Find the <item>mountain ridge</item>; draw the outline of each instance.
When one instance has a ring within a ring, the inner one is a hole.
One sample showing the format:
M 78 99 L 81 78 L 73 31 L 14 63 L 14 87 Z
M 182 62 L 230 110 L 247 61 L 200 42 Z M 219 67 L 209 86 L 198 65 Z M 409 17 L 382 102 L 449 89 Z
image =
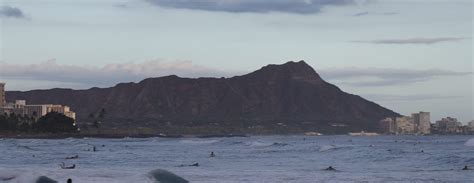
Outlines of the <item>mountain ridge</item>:
M 107 110 L 107 117 L 103 119 L 103 127 L 118 128 L 132 128 L 145 127 L 169 133 L 202 133 L 206 134 L 219 132 L 226 133 L 245 133 L 255 131 L 264 131 L 272 134 L 277 133 L 308 131 L 319 131 L 329 133 L 342 133 L 361 130 L 376 131 L 378 121 L 386 117 L 400 116 L 399 114 L 356 95 L 348 94 L 337 87 L 323 80 L 315 70 L 304 61 L 295 62 L 291 61 L 281 65 L 273 64 L 265 66 L 258 70 L 244 75 L 227 78 L 182 78 L 175 75 L 145 79 L 136 83 L 120 83 L 110 88 L 92 88 L 84 90 L 59 89 L 23 91 L 7 91 L 7 100 L 11 101 L 23 99 L 30 103 L 52 103 L 68 105 L 77 112 L 78 122 L 90 122 L 89 115 L 96 114 L 102 109 Z

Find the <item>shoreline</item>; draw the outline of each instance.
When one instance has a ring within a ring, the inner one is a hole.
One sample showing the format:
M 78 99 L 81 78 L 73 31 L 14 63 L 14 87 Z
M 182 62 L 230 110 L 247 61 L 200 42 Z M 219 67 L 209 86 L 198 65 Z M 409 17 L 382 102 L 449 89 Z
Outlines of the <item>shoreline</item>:
M 166 138 L 223 138 L 240 137 L 244 137 L 257 136 L 255 135 L 240 134 L 236 134 L 218 135 L 219 134 L 211 135 L 171 135 L 149 134 L 137 134 L 133 135 L 111 134 L 93 134 L 95 135 L 87 134 L 0 134 L 0 139 L 58 139 L 75 138 L 79 139 L 86 138 L 106 138 L 111 139 L 134 138 L 151 138 L 155 137 Z
M 164 138 L 227 138 L 240 137 L 263 136 L 270 136 L 274 135 L 285 136 L 295 136 L 316 137 L 312 135 L 306 135 L 303 133 L 291 134 L 285 133 L 287 134 L 218 134 L 196 135 L 192 135 L 188 134 L 184 135 L 174 135 L 152 134 L 136 134 L 132 135 L 114 134 L 0 134 L 0 139 L 59 139 L 74 138 L 78 139 L 89 138 L 112 139 L 135 138 L 151 138 L 155 137 Z M 441 134 L 419 135 L 408 134 L 404 135 L 382 134 L 371 136 L 352 135 L 346 134 L 329 134 L 325 135 L 317 135 L 320 136 L 338 136 L 340 135 L 356 137 L 366 137 L 389 136 L 465 136 L 470 134 Z

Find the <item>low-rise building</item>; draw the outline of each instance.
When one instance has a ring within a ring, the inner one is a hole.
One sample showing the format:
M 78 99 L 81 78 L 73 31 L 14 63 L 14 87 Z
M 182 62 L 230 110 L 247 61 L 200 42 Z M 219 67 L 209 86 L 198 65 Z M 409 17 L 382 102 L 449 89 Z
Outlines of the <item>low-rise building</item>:
M 71 111 L 70 112 L 70 108 L 69 106 L 55 105 L 50 105 L 52 106 L 48 106 L 48 112 L 54 112 L 61 113 L 68 117 L 75 119 L 76 119 L 75 113 Z
M 4 107 L 0 108 L 2 113 L 12 114 L 13 113 L 19 115 L 27 116 L 32 117 L 36 120 L 50 112 L 55 112 L 63 114 L 68 117 L 73 118 L 75 121 L 76 117 L 76 116 L 74 112 L 70 110 L 70 107 L 66 106 L 49 104 L 31 105 L 27 105 L 25 100 L 16 100 L 15 103 L 8 103 Z
M 414 113 L 410 116 L 404 116 L 393 118 L 387 118 L 381 121 L 380 122 L 380 128 L 383 133 L 390 134 L 430 134 L 431 130 L 430 113 L 428 112 L 420 112 L 418 113 Z
M 415 127 L 413 118 L 407 116 L 403 116 L 401 117 L 397 117 L 395 121 L 396 127 L 397 127 L 396 134 L 414 134 L 415 132 Z
M 396 134 L 397 130 L 396 124 L 394 120 L 395 119 L 388 117 L 390 118 L 386 118 L 380 121 L 379 126 L 380 124 L 380 130 L 382 133 L 389 134 Z
M 468 123 L 466 129 L 467 127 L 467 133 L 470 134 L 474 134 L 474 120 L 473 120 L 469 122 Z
M 474 120 L 473 120 L 469 122 L 468 121 L 468 126 L 473 129 L 474 129 Z
M 15 103 L 7 103 L 5 100 L 5 83 L 0 83 L 0 110 L 1 114 L 5 113 L 10 114 L 14 113 L 15 114 L 25 116 L 32 117 L 36 120 L 50 112 L 55 112 L 60 113 L 75 120 L 76 116 L 75 112 L 71 111 L 70 107 L 61 105 L 46 104 L 32 105 L 27 105 L 25 100 L 16 100 Z
M 463 126 L 461 122 L 457 122 L 459 121 L 455 118 L 449 117 L 445 117 L 447 118 L 443 118 L 440 120 L 436 121 L 435 125 L 437 130 L 437 133 L 444 134 L 456 134 L 463 133 Z

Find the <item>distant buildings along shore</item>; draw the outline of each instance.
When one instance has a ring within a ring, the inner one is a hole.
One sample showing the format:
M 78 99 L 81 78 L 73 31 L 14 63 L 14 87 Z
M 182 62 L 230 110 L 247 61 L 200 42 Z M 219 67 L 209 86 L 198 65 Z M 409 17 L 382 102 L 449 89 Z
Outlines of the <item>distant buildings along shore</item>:
M 5 83 L 0 83 L 0 107 L 2 107 L 6 104 L 5 93 Z
M 418 113 L 414 113 L 410 116 L 404 116 L 392 118 L 387 118 L 380 121 L 380 128 L 383 133 L 388 134 L 402 135 L 407 134 L 417 134 L 421 135 L 436 134 L 474 134 L 474 121 L 469 122 L 466 126 L 459 122 L 455 118 L 447 117 L 437 121 L 433 125 L 430 120 L 430 112 L 420 112 Z
M 7 103 L 5 99 L 5 83 L 0 83 L 0 110 L 1 114 L 14 114 L 31 117 L 35 118 L 36 121 L 43 116 L 51 112 L 55 112 L 63 114 L 66 116 L 75 120 L 76 118 L 76 113 L 70 110 L 70 107 L 68 106 L 53 104 L 33 104 L 27 105 L 25 100 L 16 100 L 15 103 Z

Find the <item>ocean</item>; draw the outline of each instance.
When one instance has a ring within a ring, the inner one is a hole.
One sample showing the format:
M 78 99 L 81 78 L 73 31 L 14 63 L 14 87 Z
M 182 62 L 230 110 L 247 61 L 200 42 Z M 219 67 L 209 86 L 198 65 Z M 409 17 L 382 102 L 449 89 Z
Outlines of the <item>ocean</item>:
M 474 182 L 474 170 L 461 170 L 465 165 L 474 169 L 474 138 L 470 136 L 308 136 L 253 136 L 251 137 L 215 138 L 139 138 L 105 139 L 90 138 L 78 139 L 0 139 L 0 182 L 24 183 L 33 182 L 41 176 L 46 176 L 59 182 L 65 182 L 69 178 L 78 183 L 99 182 L 116 183 L 143 182 L 154 182 L 147 173 L 156 169 L 168 170 L 192 182 L 267 182 L 271 183 L 284 182 L 302 183 L 307 182 Z M 67 166 L 75 164 L 76 169 L 61 169 L 59 165 L 63 162 Z M 325 171 L 328 166 L 334 167 L 337 171 Z M 65 159 L 77 155 L 78 159 Z M 200 166 L 187 166 L 198 162 Z M 215 157 L 209 157 L 211 152 L 215 152 Z M 92 151 L 95 145 L 96 151 Z

